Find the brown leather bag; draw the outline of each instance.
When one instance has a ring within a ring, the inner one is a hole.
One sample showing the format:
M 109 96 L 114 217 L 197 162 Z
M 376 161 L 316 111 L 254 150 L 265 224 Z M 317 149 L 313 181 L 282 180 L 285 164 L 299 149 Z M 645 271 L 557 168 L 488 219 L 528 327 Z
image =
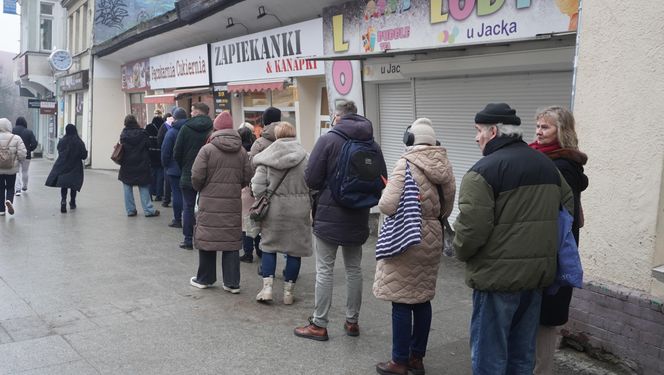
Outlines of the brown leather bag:
M 279 187 L 283 181 L 290 170 L 289 168 L 282 176 L 274 188 L 270 189 L 270 186 L 268 186 L 265 193 L 261 197 L 256 200 L 249 210 L 249 215 L 252 220 L 257 222 L 264 220 L 267 215 L 269 208 L 271 198 L 274 193 Z
M 111 161 L 112 160 L 117 164 L 121 164 L 123 155 L 123 146 L 122 144 L 118 142 L 114 147 L 111 157 Z

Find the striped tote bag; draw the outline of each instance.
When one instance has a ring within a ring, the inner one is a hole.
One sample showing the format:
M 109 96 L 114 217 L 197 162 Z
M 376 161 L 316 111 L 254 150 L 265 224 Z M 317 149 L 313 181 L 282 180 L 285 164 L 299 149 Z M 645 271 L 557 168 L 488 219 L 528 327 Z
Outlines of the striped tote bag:
M 395 256 L 405 251 L 408 247 L 421 243 L 421 233 L 422 217 L 419 196 L 419 188 L 412 176 L 408 162 L 406 162 L 406 167 L 404 185 L 404 189 L 400 197 L 399 204 L 396 213 L 390 216 L 386 217 L 381 227 L 376 245 L 376 260 Z

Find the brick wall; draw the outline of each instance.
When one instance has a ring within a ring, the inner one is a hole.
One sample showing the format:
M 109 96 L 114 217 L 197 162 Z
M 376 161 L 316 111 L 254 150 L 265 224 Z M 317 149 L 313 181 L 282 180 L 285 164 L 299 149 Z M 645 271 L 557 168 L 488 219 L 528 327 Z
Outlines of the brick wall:
M 592 356 L 614 362 L 633 373 L 646 375 L 655 374 L 664 374 L 664 306 L 661 301 L 645 293 L 609 283 L 588 282 L 583 290 L 575 290 L 570 308 L 570 319 L 567 325 L 560 330 L 566 343 L 587 352 Z

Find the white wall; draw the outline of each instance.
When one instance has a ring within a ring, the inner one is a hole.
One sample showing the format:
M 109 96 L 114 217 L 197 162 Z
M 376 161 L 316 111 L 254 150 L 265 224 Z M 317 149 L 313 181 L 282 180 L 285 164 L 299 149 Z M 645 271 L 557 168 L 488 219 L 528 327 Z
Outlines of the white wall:
M 123 119 L 127 113 L 126 98 L 125 94 L 121 89 L 120 63 L 102 59 L 94 58 L 93 73 L 91 87 L 93 100 L 91 130 L 91 160 L 93 168 L 106 169 L 118 169 L 117 165 L 110 160 L 113 145 L 118 141 L 120 133 L 123 128 Z
M 662 289 L 654 286 L 657 282 L 651 276 L 651 270 L 658 258 L 662 263 L 663 241 L 656 242 L 657 234 L 663 237 L 662 224 L 657 231 L 658 216 L 662 217 L 662 176 L 664 157 L 664 135 L 661 115 L 664 102 L 664 41 L 662 37 L 662 16 L 664 12 L 664 2 L 611 2 L 596 0 L 584 0 L 580 32 L 578 70 L 574 112 L 576 117 L 581 150 L 590 155 L 586 170 L 591 186 L 582 196 L 586 223 L 581 234 L 581 253 L 588 278 L 607 280 L 664 297 Z

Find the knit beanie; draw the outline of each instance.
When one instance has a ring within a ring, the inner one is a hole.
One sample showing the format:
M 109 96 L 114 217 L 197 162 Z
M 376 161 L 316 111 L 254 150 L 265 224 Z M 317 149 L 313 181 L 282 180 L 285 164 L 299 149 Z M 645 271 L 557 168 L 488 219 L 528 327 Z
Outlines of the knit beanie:
M 431 146 L 436 145 L 436 137 L 434 129 L 433 129 L 431 120 L 427 118 L 419 118 L 412 124 L 409 130 L 414 136 L 414 145 L 422 144 L 431 145 Z
M 251 124 L 247 122 L 245 122 L 241 124 L 238 129 L 245 128 L 249 129 L 252 133 L 254 130 L 254 126 Z
M 173 110 L 173 117 L 177 120 L 183 119 L 187 119 L 187 113 L 183 108 L 179 107 L 178 107 Z
M 268 107 L 263 113 L 262 118 L 262 122 L 264 126 L 266 126 L 271 124 L 275 122 L 280 122 L 281 120 L 281 112 L 278 108 L 272 107 Z
M 476 114 L 475 119 L 475 124 L 493 124 L 518 125 L 522 124 L 520 118 L 516 115 L 516 111 L 507 104 L 505 103 L 490 103 L 481 111 Z
M 228 112 L 221 112 L 215 119 L 213 123 L 214 130 L 233 129 L 233 122 L 231 114 Z

